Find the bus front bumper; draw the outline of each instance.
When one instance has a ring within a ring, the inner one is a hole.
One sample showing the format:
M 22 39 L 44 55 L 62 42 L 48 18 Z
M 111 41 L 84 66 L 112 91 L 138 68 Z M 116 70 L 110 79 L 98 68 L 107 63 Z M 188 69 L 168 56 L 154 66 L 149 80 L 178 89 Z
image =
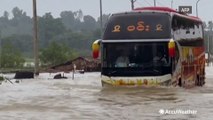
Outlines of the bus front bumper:
M 166 75 L 150 77 L 111 77 L 102 75 L 101 79 L 102 85 L 103 86 L 143 86 L 147 87 L 158 86 L 171 86 L 172 84 L 171 74 L 166 74 Z

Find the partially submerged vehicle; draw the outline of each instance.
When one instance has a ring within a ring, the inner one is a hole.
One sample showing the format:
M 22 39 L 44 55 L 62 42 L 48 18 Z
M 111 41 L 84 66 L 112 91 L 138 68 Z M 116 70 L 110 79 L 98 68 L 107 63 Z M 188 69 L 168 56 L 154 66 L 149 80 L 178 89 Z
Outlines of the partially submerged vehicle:
M 204 39 L 203 26 L 202 22 L 199 18 L 190 16 L 187 15 L 166 7 L 147 7 L 143 8 L 138 8 L 128 12 L 112 14 L 106 26 L 102 39 L 95 41 L 92 46 L 93 48 L 93 57 L 97 58 L 101 55 L 101 81 L 103 86 L 107 85 L 114 86 L 178 86 L 183 87 L 202 86 L 205 82 L 205 56 Z M 119 64 L 116 62 L 122 51 L 128 58 L 125 63 Z M 158 60 L 154 59 L 158 55 Z

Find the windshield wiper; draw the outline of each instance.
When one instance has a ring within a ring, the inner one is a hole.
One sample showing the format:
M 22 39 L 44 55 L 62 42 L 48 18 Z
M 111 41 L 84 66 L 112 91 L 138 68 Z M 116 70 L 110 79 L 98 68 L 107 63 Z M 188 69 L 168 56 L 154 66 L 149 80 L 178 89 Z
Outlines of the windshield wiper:
M 119 72 L 115 70 L 112 71 L 108 73 L 108 76 L 111 77 L 112 75 L 113 74 Z

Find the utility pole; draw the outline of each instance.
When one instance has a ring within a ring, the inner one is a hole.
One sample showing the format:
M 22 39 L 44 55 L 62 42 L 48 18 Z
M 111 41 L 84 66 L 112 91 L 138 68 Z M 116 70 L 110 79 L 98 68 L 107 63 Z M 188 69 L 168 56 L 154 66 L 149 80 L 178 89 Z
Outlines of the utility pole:
M 211 50 L 212 44 L 212 39 L 213 41 L 212 37 L 213 39 L 212 33 L 211 35 L 213 28 L 213 24 L 211 20 L 209 23 L 209 29 L 210 33 L 208 41 L 208 67 L 210 64 L 211 61 L 212 63 L 212 54 L 211 56 L 212 48 Z
M 208 40 L 207 38 L 208 45 L 207 43 L 208 47 L 208 51 L 207 49 L 208 53 L 207 52 L 208 56 L 207 54 L 208 58 L 207 66 L 211 65 L 210 64 L 210 42 L 211 36 L 209 35 L 207 36 Z
M 100 0 L 100 23 L 101 33 L 101 37 L 102 39 L 103 29 L 103 21 L 102 8 L 102 0 Z
M 2 71 L 1 72 L 2 68 L 1 69 L 2 65 L 1 67 L 2 61 L 2 46 L 1 33 L 1 29 L 0 32 L 0 74 Z
M 196 5 L 196 15 L 198 18 L 198 4 L 200 0 L 197 0 Z
M 156 6 L 156 0 L 154 0 L 154 6 Z
M 34 65 L 35 63 L 34 70 L 34 75 L 37 75 L 35 76 L 39 75 L 39 69 L 38 71 L 39 66 L 38 55 L 38 28 L 37 13 L 36 4 L 36 0 L 33 0 L 33 23 L 34 31 L 33 36 L 34 50 Z
M 135 0 L 131 0 L 131 8 L 133 11 L 134 7 L 134 3 L 137 1 Z
M 2 71 L 1 72 L 2 69 L 2 65 L 1 67 L 2 61 L 2 45 L 1 34 L 1 30 L 0 33 L 0 74 Z
M 171 8 L 173 8 L 173 0 L 171 0 Z

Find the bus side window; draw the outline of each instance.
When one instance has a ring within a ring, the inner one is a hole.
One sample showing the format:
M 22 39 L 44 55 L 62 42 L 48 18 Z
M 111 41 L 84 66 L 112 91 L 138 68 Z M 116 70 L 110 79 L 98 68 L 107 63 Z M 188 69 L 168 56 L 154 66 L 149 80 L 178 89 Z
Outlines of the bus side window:
M 172 22 L 172 27 L 173 31 L 179 30 L 178 29 L 178 27 L 177 20 L 174 18 Z

